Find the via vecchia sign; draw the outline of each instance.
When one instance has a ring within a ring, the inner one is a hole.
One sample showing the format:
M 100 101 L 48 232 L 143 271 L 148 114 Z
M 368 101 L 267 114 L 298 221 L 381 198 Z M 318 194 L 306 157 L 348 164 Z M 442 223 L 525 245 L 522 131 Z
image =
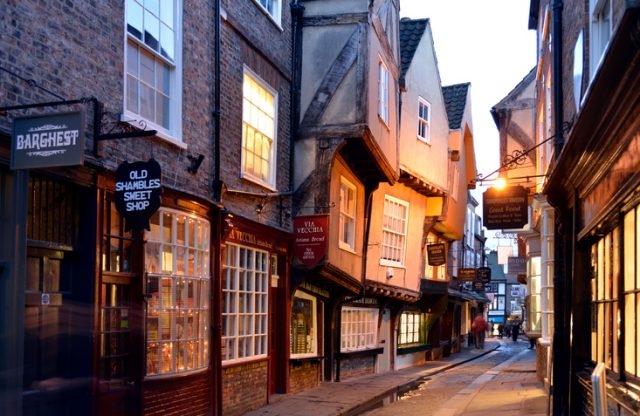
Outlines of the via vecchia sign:
M 151 158 L 147 163 L 142 161 L 131 163 L 125 162 L 120 165 L 116 171 L 115 198 L 116 209 L 125 219 L 125 230 L 133 230 L 134 235 L 143 229 L 150 230 L 149 219 L 157 210 L 160 206 L 161 180 L 161 169 L 159 163 Z

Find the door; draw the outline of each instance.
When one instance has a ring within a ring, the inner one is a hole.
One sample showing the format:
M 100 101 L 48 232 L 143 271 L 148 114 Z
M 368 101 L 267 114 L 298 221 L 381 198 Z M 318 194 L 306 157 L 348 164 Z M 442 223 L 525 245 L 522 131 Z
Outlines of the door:
M 380 334 L 379 347 L 383 347 L 383 353 L 378 355 L 377 366 L 377 373 L 383 373 L 391 370 L 391 359 L 393 352 L 393 335 L 391 329 L 391 313 L 390 309 L 385 309 L 384 308 L 380 326 Z
M 95 235 L 90 225 L 83 234 L 79 233 L 81 225 L 91 224 L 94 212 L 86 202 L 87 190 L 47 178 L 35 176 L 29 179 L 29 207 L 27 219 L 27 250 L 25 284 L 24 359 L 23 388 L 23 414 L 28 416 L 45 414 L 66 415 L 91 414 L 93 308 L 92 301 L 93 273 L 91 265 L 93 257 L 90 242 Z

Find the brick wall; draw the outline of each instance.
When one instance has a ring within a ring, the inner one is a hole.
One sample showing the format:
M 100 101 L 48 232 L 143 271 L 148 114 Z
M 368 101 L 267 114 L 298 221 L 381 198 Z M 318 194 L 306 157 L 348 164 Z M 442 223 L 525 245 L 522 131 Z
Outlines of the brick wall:
M 350 378 L 361 377 L 361 376 L 373 374 L 375 370 L 375 356 L 368 357 L 361 357 L 357 358 L 341 359 L 340 364 L 340 369 L 341 371 L 340 376 L 341 380 L 345 380 Z
M 316 362 L 304 362 L 300 364 L 291 363 L 289 367 L 290 374 L 289 375 L 289 394 L 295 394 L 316 387 L 319 385 L 321 373 L 320 370 L 320 363 Z
M 251 410 L 258 408 L 267 404 L 268 372 L 268 364 L 267 360 L 243 365 L 239 365 L 223 369 L 222 380 L 223 401 L 222 406 L 224 416 L 230 416 L 241 415 Z
M 148 381 L 143 384 L 143 407 L 145 416 L 153 416 L 157 415 L 168 416 L 186 416 L 207 415 L 211 405 L 210 383 L 212 376 L 210 372 L 206 372 L 201 374 L 174 379 Z

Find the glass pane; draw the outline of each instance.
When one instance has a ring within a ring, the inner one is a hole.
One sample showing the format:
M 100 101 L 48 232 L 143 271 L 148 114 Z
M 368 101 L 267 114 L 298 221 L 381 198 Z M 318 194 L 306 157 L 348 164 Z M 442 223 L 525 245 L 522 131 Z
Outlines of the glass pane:
M 133 112 L 137 113 L 139 112 L 138 105 L 138 83 L 137 79 L 131 76 L 127 76 L 127 109 Z
M 160 27 L 160 23 L 157 17 L 146 11 L 144 13 L 144 40 L 145 44 L 154 50 L 159 51 Z
M 140 110 L 139 112 L 141 116 L 149 120 L 154 120 L 155 106 L 155 96 L 154 92 L 152 88 L 144 84 L 140 84 Z
M 164 24 L 160 24 L 160 43 L 161 47 L 160 52 L 162 56 L 173 61 L 175 52 L 174 47 L 174 38 L 175 40 L 174 31 L 169 27 Z
M 138 59 L 138 48 L 132 42 L 127 42 L 127 73 L 136 77 L 138 76 L 138 68 L 139 64 Z
M 143 27 L 143 10 L 142 6 L 133 0 L 127 0 L 127 31 L 139 39 L 142 39 Z
M 163 23 L 164 23 L 172 29 L 174 25 L 174 0 L 160 0 L 160 17 Z
M 161 273 L 160 262 L 160 243 L 155 243 L 147 242 L 145 245 L 145 263 L 146 271 L 150 273 Z
M 157 16 L 160 14 L 160 8 L 159 0 L 144 0 L 144 7 L 151 12 Z
M 159 347 L 157 343 L 149 343 L 147 346 L 147 375 L 152 375 L 158 373 L 159 353 Z
M 155 61 L 153 57 L 148 53 L 144 51 L 141 51 L 140 56 L 140 79 L 149 86 L 154 88 L 155 84 Z

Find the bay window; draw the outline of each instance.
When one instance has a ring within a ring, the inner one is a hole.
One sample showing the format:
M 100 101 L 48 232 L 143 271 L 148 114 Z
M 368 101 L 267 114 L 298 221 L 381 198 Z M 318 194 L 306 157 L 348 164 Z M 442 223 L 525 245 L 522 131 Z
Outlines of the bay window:
M 317 333 L 317 303 L 316 298 L 304 292 L 296 291 L 293 297 L 291 317 L 290 352 L 292 358 L 298 358 L 306 356 L 316 356 L 318 352 L 317 346 L 318 342 Z

